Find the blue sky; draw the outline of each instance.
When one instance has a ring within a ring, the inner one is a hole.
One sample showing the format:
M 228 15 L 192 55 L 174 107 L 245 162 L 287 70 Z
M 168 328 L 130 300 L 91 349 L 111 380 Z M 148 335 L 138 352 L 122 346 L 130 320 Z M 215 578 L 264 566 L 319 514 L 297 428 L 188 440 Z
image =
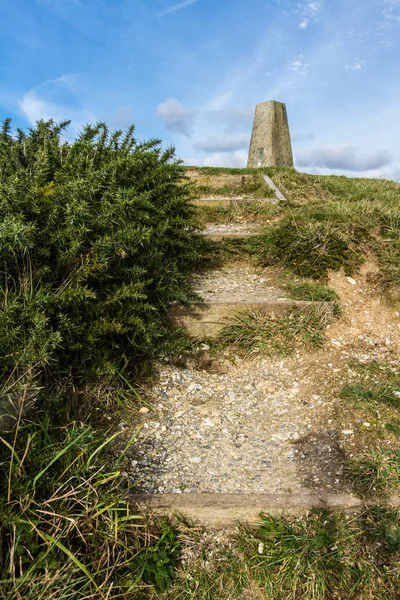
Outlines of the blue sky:
M 104 120 L 114 127 L 123 128 L 134 122 L 139 139 L 161 138 L 164 144 L 176 146 L 177 154 L 189 164 L 224 166 L 245 166 L 255 104 L 272 99 L 286 102 L 297 169 L 309 172 L 377 176 L 400 179 L 400 0 L 4 0 L 0 0 L 0 119 L 11 116 L 15 127 L 28 127 L 39 118 L 72 119 L 69 135 L 73 138 L 84 123 Z

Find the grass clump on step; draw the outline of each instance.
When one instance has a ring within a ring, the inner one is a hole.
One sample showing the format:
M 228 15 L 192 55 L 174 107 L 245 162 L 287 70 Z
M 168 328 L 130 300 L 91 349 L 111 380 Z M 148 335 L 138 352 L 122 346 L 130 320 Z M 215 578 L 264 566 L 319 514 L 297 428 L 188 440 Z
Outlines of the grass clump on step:
M 261 248 L 260 258 L 276 260 L 290 269 L 293 273 L 302 277 L 320 280 L 326 278 L 329 270 L 337 271 L 344 267 L 346 274 L 353 274 L 363 261 L 362 255 L 353 246 L 351 236 L 343 232 L 338 228 L 329 223 L 317 222 L 304 218 L 298 219 L 290 217 L 286 217 L 265 234 Z
M 294 308 L 288 310 L 281 314 L 269 313 L 262 310 L 247 310 L 241 311 L 230 317 L 220 333 L 219 338 L 223 343 L 233 345 L 248 355 L 264 354 L 269 355 L 276 354 L 289 355 L 298 347 L 315 348 L 322 346 L 324 342 L 324 330 L 332 318 L 332 314 L 326 306 L 302 309 Z

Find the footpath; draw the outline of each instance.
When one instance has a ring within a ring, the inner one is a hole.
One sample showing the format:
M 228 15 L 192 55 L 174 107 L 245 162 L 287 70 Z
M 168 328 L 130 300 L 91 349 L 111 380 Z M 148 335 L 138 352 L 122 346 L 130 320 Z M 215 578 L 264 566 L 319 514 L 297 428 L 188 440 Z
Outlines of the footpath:
M 376 266 L 367 262 L 354 280 L 338 272 L 330 276 L 329 286 L 338 294 L 342 312 L 340 317 L 334 317 L 332 304 L 293 300 L 288 292 L 279 287 L 276 270 L 257 266 L 244 260 L 228 262 L 196 277 L 194 284 L 204 303 L 189 308 L 177 306 L 171 309 L 171 318 L 177 325 L 186 327 L 193 338 L 198 340 L 197 350 L 182 369 L 165 360 L 158 363 L 156 381 L 145 397 L 148 403 L 141 411 L 143 426 L 139 434 L 129 476 L 140 493 L 131 494 L 132 505 L 160 512 L 180 512 L 213 528 L 229 526 L 237 521 L 255 523 L 261 511 L 271 514 L 303 514 L 313 508 L 361 509 L 366 502 L 351 491 L 344 471 L 345 459 L 367 445 L 371 427 L 379 427 L 379 423 L 367 423 L 363 415 L 347 409 L 339 392 L 355 375 L 350 360 L 394 363 L 400 342 L 397 313 L 383 302 L 370 285 Z M 325 344 L 318 350 L 299 349 L 289 356 L 244 355 L 224 346 L 216 353 L 210 347 L 232 315 L 243 309 L 279 314 L 291 308 L 301 311 L 321 310 L 328 320 Z M 207 223 L 201 234 L 215 241 L 256 235 L 263 227 L 259 222 Z M 230 206 L 234 203 L 255 202 L 251 197 L 206 196 L 196 201 L 201 212 L 203 206 Z M 280 193 L 264 200 L 273 203 L 285 201 Z

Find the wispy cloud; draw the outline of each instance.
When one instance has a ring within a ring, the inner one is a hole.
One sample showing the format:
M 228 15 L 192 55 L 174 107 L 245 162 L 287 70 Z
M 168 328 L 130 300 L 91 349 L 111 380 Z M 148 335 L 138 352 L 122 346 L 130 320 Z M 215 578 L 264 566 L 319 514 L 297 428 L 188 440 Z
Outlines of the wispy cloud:
M 193 129 L 193 120 L 195 116 L 195 111 L 186 109 L 178 99 L 174 98 L 167 98 L 164 102 L 159 104 L 156 114 L 163 121 L 166 128 L 170 131 L 175 131 L 182 134 L 187 137 L 190 137 Z
M 76 134 L 87 123 L 96 121 L 93 115 L 82 107 L 79 102 L 75 98 L 75 107 L 71 107 L 71 95 L 74 96 L 73 91 L 73 84 L 76 78 L 76 75 L 65 75 L 58 78 L 44 82 L 25 93 L 18 103 L 20 109 L 30 123 L 33 125 L 39 120 L 48 120 L 52 119 L 57 122 L 68 120 L 72 121 L 70 128 L 72 135 Z M 60 101 L 54 101 L 54 95 L 61 97 Z M 64 94 L 65 94 L 65 100 L 61 101 Z
M 186 0 L 178 4 L 174 5 L 173 5 L 160 12 L 157 16 L 161 17 L 162 16 L 181 10 L 189 6 L 198 2 L 200 0 Z
M 307 149 L 301 149 L 296 154 L 296 162 L 299 167 L 321 167 L 333 170 L 356 171 L 371 171 L 386 166 L 392 162 L 392 155 L 386 150 L 375 151 L 365 154 L 358 148 L 345 144 L 340 145 L 320 146 Z

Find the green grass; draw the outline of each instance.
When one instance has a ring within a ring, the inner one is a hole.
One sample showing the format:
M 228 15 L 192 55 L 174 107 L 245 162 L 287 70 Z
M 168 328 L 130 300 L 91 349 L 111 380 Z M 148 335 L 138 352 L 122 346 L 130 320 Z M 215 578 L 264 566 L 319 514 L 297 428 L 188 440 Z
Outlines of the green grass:
M 206 167 L 188 166 L 184 167 L 188 170 L 194 170 L 198 171 L 202 174 L 207 175 L 218 175 L 222 174 L 243 175 L 249 174 L 250 175 L 257 175 L 261 170 L 254 168 L 240 168 L 218 167 Z
M 346 410 L 357 412 L 365 420 L 374 425 L 371 431 L 367 429 L 365 434 L 368 447 L 357 453 L 347 461 L 346 470 L 351 484 L 356 492 L 365 496 L 383 495 L 400 492 L 400 446 L 398 441 L 400 433 L 400 377 L 397 369 L 392 366 L 374 361 L 363 363 L 351 361 L 350 365 L 355 374 L 350 382 L 344 385 L 340 393 L 341 398 L 346 402 Z
M 222 173 L 214 174 L 206 173 L 202 173 L 202 177 L 196 181 L 196 185 L 192 186 L 192 194 L 197 197 L 206 197 L 215 195 L 228 197 L 243 196 L 250 196 L 257 199 L 265 199 L 274 197 L 275 193 L 265 182 L 262 173 L 257 172 L 253 174 L 244 174 L 240 177 L 234 177 L 230 179 L 221 177 L 221 181 L 218 181 L 218 175 L 225 175 Z
M 344 177 L 307 175 L 291 169 L 267 168 L 259 171 L 272 177 L 275 183 L 288 199 L 289 203 L 268 208 L 275 221 L 260 241 L 257 252 L 259 258 L 264 264 L 279 263 L 292 271 L 295 275 L 318 280 L 325 280 L 329 271 L 344 268 L 347 275 L 356 272 L 366 257 L 372 254 L 377 257 L 380 267 L 380 283 L 389 296 L 396 301 L 400 287 L 400 183 L 373 179 L 353 179 Z M 241 220 L 242 214 L 237 216 L 230 210 L 209 212 L 207 218 L 218 220 Z M 270 216 L 255 213 L 250 220 L 268 222 Z M 238 176 L 242 171 L 234 170 Z M 220 173 L 229 172 L 221 169 Z M 218 175 L 217 169 L 213 174 Z
M 327 286 L 319 283 L 303 281 L 301 282 L 294 280 L 284 286 L 289 292 L 292 298 L 299 300 L 335 302 L 339 300 L 338 296 L 335 291 L 331 289 Z
M 377 495 L 380 496 L 386 496 L 392 493 L 399 493 L 400 489 L 400 449 L 396 450 L 390 449 L 378 449 L 373 451 L 367 452 L 350 460 L 346 466 L 346 471 L 354 490 L 363 496 L 369 497 Z
M 275 518 L 263 515 L 258 529 L 241 528 L 237 534 L 223 537 L 190 533 L 190 528 L 183 532 L 189 551 L 189 558 L 178 570 L 175 582 L 168 595 L 168 599 L 225 600 L 331 600 L 336 598 L 346 600 L 394 600 L 398 598 L 400 567 L 400 541 L 399 512 L 376 507 L 365 511 L 359 515 L 345 515 L 341 513 L 317 512 L 301 518 Z
M 14 432 L 0 436 L 0 484 L 2 491 L 0 502 L 0 533 L 1 545 L 0 562 L 1 598 L 9 600 L 58 600 L 70 598 L 140 598 L 149 585 L 156 590 L 164 591 L 171 583 L 180 547 L 173 529 L 164 521 L 149 526 L 144 517 L 132 512 L 124 497 L 128 491 L 127 478 L 120 472 L 124 465 L 124 453 L 123 448 L 114 463 L 110 462 L 110 449 L 112 442 L 121 432 L 107 436 L 87 426 L 75 423 L 59 428 L 52 427 L 47 418 L 35 423 L 19 424 Z M 137 431 L 127 443 L 127 447 L 134 441 Z
M 274 354 L 287 355 L 292 353 L 294 349 L 301 347 L 308 348 L 318 348 L 324 344 L 324 331 L 327 325 L 332 319 L 332 314 L 324 306 L 304 309 L 290 309 L 281 314 L 267 313 L 261 310 L 253 310 L 241 311 L 230 317 L 220 334 L 219 339 L 222 343 L 232 345 L 249 356 L 260 354 L 270 355 Z

